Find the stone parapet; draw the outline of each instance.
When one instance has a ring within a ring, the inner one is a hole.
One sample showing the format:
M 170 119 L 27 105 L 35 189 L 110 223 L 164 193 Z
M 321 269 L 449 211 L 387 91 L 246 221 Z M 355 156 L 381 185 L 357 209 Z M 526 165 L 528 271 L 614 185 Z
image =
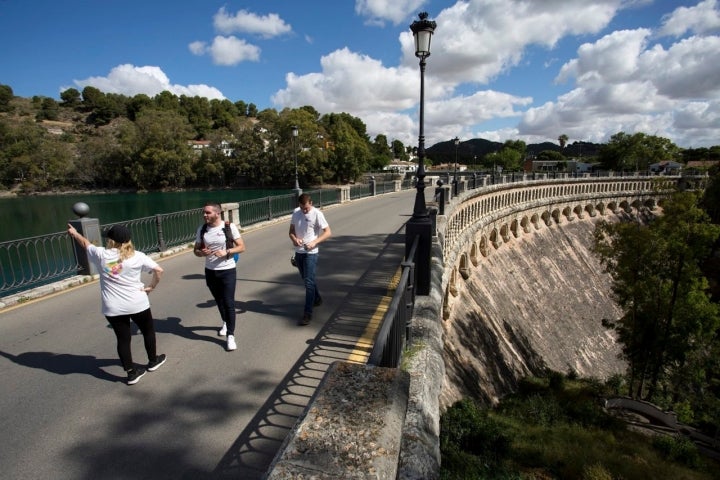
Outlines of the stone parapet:
M 265 477 L 269 480 L 311 479 L 396 479 L 402 432 L 408 403 L 408 375 L 399 369 L 375 367 L 345 362 L 335 362 L 331 366 L 293 430 L 286 438 Z

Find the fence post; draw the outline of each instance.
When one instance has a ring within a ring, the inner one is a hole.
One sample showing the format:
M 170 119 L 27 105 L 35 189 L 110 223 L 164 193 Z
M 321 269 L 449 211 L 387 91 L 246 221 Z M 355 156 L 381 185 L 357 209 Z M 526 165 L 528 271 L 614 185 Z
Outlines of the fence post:
M 163 252 L 167 249 L 164 238 L 162 224 L 162 214 L 156 214 L 155 217 L 156 228 L 158 241 L 159 251 Z
M 78 202 L 72 206 L 73 211 L 79 218 L 72 220 L 68 222 L 81 234 L 90 241 L 93 245 L 102 246 L 102 238 L 100 232 L 99 220 L 96 218 L 88 218 L 84 217 L 89 213 L 89 207 L 84 202 Z M 83 275 L 94 275 L 99 273 L 95 265 L 90 262 L 87 255 L 87 250 L 71 239 L 74 251 L 75 257 L 79 266 L 78 270 L 78 274 Z
M 370 192 L 371 196 L 376 196 L 377 194 L 377 184 L 374 176 L 371 176 L 370 179 Z

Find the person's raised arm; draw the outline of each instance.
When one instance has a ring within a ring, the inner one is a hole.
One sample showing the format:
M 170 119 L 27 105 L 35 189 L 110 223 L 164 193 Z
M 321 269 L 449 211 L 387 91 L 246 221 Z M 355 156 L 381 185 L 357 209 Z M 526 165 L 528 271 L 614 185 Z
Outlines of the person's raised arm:
M 67 229 L 69 235 L 83 248 L 87 249 L 91 244 L 91 242 L 77 231 L 70 223 Z

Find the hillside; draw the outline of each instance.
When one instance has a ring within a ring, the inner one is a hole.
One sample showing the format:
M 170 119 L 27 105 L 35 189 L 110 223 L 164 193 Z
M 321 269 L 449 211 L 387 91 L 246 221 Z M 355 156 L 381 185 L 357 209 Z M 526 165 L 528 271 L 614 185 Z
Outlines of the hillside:
M 566 145 L 564 149 L 558 144 L 550 142 L 545 142 L 534 144 L 527 144 L 527 154 L 533 156 L 547 150 L 560 152 L 567 157 L 594 157 L 598 155 L 601 145 L 588 142 L 576 142 Z M 502 149 L 503 143 L 478 138 L 461 141 L 457 148 L 458 163 L 465 164 L 472 164 L 486 155 Z M 426 149 L 426 156 L 432 160 L 433 164 L 448 163 L 455 163 L 455 145 L 453 140 L 448 140 L 434 145 Z

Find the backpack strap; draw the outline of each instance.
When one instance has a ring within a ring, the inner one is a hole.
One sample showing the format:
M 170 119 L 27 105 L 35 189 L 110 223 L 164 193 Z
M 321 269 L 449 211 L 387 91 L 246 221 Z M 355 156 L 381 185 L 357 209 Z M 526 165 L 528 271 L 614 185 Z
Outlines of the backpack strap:
M 205 244 L 204 240 L 204 236 L 206 233 L 208 229 L 208 227 L 207 223 L 203 223 L 203 224 L 200 230 L 200 236 L 199 234 L 200 239 L 200 243 L 203 247 L 203 249 Z
M 230 248 L 235 245 L 234 244 L 234 240 L 232 237 L 232 233 L 230 223 L 230 221 L 225 221 L 225 225 L 223 229 L 226 237 L 226 246 Z

